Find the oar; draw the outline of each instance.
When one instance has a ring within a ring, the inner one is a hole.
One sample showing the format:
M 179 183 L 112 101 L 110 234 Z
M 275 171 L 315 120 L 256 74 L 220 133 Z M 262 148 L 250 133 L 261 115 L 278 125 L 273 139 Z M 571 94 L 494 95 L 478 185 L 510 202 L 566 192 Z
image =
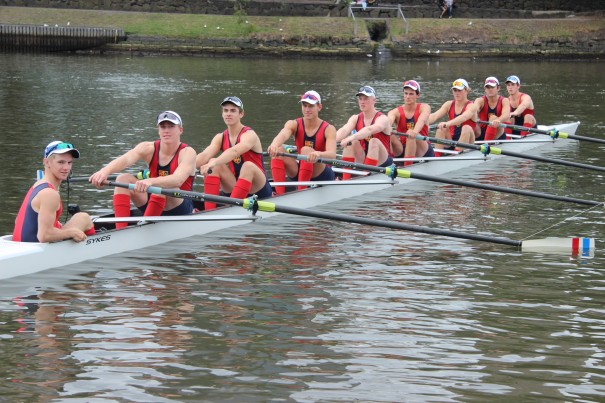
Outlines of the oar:
M 525 131 L 533 133 L 550 135 L 549 136 L 554 139 L 561 138 L 566 138 L 592 142 L 605 144 L 605 140 L 571 134 L 563 132 L 560 132 L 555 128 L 548 130 L 539 129 L 535 128 L 530 128 L 523 126 L 508 124 L 501 123 L 497 127 L 504 128 L 509 128 L 515 130 Z M 491 122 L 479 120 L 478 123 L 483 124 L 491 124 Z
M 525 159 L 527 159 L 556 164 L 561 165 L 593 170 L 600 171 L 605 171 L 605 167 L 596 166 L 575 162 L 533 155 L 514 152 L 505 150 L 485 144 L 480 145 L 463 143 L 456 141 L 420 135 L 416 135 L 415 138 L 421 140 L 429 141 L 440 144 L 469 149 L 477 150 L 481 152 L 485 155 L 491 154 L 504 155 Z M 407 136 L 405 133 L 398 133 L 402 135 Z
M 512 188 L 492 185 L 469 181 L 445 178 L 419 173 L 412 172 L 401 168 L 387 167 L 380 167 L 346 161 L 330 159 L 318 158 L 318 162 L 322 163 L 375 172 L 383 173 L 391 177 L 410 178 L 435 182 L 475 188 L 487 190 L 514 194 L 551 200 L 575 203 L 584 205 L 597 206 L 603 206 L 603 202 L 561 196 L 545 193 Z M 306 160 L 307 156 L 296 154 L 282 154 L 285 156 L 302 160 Z
M 239 199 L 228 197 L 212 195 L 196 192 L 186 191 L 179 189 L 169 189 L 151 186 L 147 189 L 148 193 L 188 199 L 240 206 L 250 211 L 255 215 L 257 211 L 270 212 L 276 212 L 345 222 L 401 230 L 479 241 L 511 246 L 527 251 L 550 252 L 567 252 L 587 254 L 594 249 L 594 239 L 588 238 L 550 238 L 520 241 L 507 238 L 465 233 L 456 231 L 404 224 L 402 223 L 313 210 L 284 206 L 280 206 L 268 201 L 260 201 L 253 198 Z M 108 185 L 134 190 L 136 185 L 109 181 Z
M 76 177 L 72 177 L 68 179 L 64 182 L 69 183 L 88 182 L 90 176 L 78 176 Z M 120 174 L 112 174 L 108 176 L 108 180 L 115 180 L 118 176 Z

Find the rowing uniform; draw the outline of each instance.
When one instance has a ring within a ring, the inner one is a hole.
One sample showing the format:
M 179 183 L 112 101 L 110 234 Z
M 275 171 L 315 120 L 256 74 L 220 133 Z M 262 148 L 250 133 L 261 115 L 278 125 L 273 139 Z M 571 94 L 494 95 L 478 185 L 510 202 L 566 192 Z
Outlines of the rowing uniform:
M 490 107 L 489 102 L 487 96 L 484 95 L 483 97 L 484 104 L 481 110 L 478 112 L 479 120 L 485 121 L 489 121 L 491 116 L 501 116 L 502 112 L 502 102 L 504 98 L 503 96 L 499 95 L 495 108 Z M 487 124 L 480 124 L 481 131 L 479 136 L 474 140 L 479 141 L 484 140 L 487 127 Z M 501 137 L 505 136 L 504 132 Z
M 463 125 L 464 126 L 468 126 L 474 131 L 476 127 L 476 122 L 471 119 L 468 119 L 461 124 L 456 126 L 450 126 L 450 134 L 453 141 L 458 141 L 461 135 Z M 473 102 L 469 100 L 463 108 L 462 111 L 458 114 L 455 113 L 455 101 L 452 101 L 448 114 L 449 120 L 452 120 L 464 113 L 467 107 L 471 104 L 473 104 Z
M 422 104 L 418 103 L 415 109 L 414 114 L 411 118 L 408 118 L 405 113 L 403 105 L 397 107 L 400 116 L 399 120 L 396 131 L 402 133 L 407 133 L 408 130 L 413 130 L 418 120 L 420 115 L 420 111 Z M 407 140 L 407 136 L 398 136 L 403 146 L 402 154 L 394 157 L 399 158 L 404 157 Z M 428 143 L 428 148 L 426 152 L 422 157 L 434 157 L 434 151 L 432 146 L 430 142 L 426 142 Z M 425 124 L 419 134 L 428 137 L 428 125 Z
M 520 116 L 515 116 L 512 123 L 514 125 L 520 126 L 524 126 L 524 119 L 526 115 L 531 115 L 535 117 L 534 113 L 534 109 L 526 108 Z M 512 134 L 519 135 L 522 131 L 507 128 L 505 131 L 508 134 Z M 512 106 L 512 100 L 509 96 L 511 113 L 517 109 L 518 105 L 515 107 Z M 518 93 L 520 94 L 519 99 L 519 105 L 522 101 L 522 97 L 528 94 L 522 93 Z M 532 127 L 537 129 L 537 123 Z
M 266 177 L 266 172 L 264 167 L 263 154 L 250 150 L 230 161 L 228 165 L 235 178 L 239 179 L 240 172 L 244 162 L 249 161 L 259 167 Z M 241 137 L 246 131 L 251 130 L 250 127 L 244 126 L 238 135 L 235 144 L 231 144 L 228 128 L 223 132 L 222 149 L 223 152 L 241 142 Z M 272 190 L 267 178 L 265 184 L 256 194 L 260 198 L 272 197 Z
M 302 150 L 303 147 L 309 147 L 319 152 L 323 152 L 326 151 L 326 145 L 325 132 L 330 123 L 323 120 L 318 129 L 313 136 L 307 135 L 304 125 L 304 121 L 303 118 L 296 118 L 297 128 L 295 136 L 295 144 L 298 150 Z M 335 175 L 331 167 L 326 164 L 325 169 L 318 175 L 311 179 L 318 181 L 335 180 Z M 298 180 L 298 172 L 295 179 L 293 180 Z
M 163 166 L 159 164 L 160 144 L 160 140 L 156 140 L 154 143 L 154 152 L 151 160 L 149 164 L 149 177 L 154 178 L 166 176 L 173 174 L 176 170 L 178 166 L 178 162 L 180 151 L 189 146 L 184 143 L 180 144 L 176 152 L 168 164 Z M 191 214 L 193 210 L 193 202 L 189 199 L 183 199 L 182 203 L 170 210 L 162 212 L 162 215 L 170 216 Z M 189 176 L 178 189 L 192 192 L 195 176 Z M 138 208 L 143 214 L 147 208 L 148 203 L 146 203 L 142 206 Z
M 385 167 L 393 164 L 392 156 L 393 157 L 392 151 L 390 143 L 390 135 L 380 132 L 381 133 L 376 133 L 364 139 L 359 140 L 361 146 L 367 156 L 368 145 L 371 138 L 377 138 L 383 145 L 388 152 L 388 156 L 384 163 L 379 166 Z M 365 125 L 364 116 L 363 112 L 359 112 L 358 119 L 355 128 L 357 132 L 366 126 Z M 382 115 L 382 112 L 377 112 L 373 118 L 371 124 L 374 124 L 377 118 Z
M 31 204 L 34 197 L 43 189 L 49 188 L 56 190 L 49 182 L 43 182 L 30 189 L 25 197 L 15 221 L 15 225 L 12 238 L 13 241 L 22 242 L 39 242 L 37 237 L 38 227 L 38 213 L 32 208 Z M 58 220 L 62 213 L 62 203 L 60 203 L 60 207 L 57 211 L 54 226 L 56 228 L 61 228 L 61 225 Z

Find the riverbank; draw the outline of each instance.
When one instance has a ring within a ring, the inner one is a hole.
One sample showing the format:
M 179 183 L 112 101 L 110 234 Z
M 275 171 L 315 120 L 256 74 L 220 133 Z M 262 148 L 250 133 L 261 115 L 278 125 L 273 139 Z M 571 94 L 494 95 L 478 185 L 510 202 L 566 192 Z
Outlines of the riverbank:
M 400 58 L 482 57 L 491 58 L 498 57 L 598 59 L 605 57 L 605 19 L 596 17 L 579 17 L 560 19 L 507 20 L 503 19 L 407 19 L 354 20 L 349 18 L 317 17 L 259 17 L 242 14 L 234 16 L 210 15 L 51 9 L 22 7 L 0 7 L 0 24 L 19 24 L 121 28 L 126 32 L 127 40 L 87 50 L 86 53 L 125 53 L 136 55 L 174 54 L 204 56 L 244 55 L 294 57 L 338 57 L 351 58 L 389 56 Z

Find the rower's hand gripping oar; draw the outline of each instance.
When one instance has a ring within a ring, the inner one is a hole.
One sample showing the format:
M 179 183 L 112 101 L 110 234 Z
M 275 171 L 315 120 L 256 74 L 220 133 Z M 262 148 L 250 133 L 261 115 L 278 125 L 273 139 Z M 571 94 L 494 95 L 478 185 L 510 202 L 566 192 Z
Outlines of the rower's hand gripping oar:
M 477 150 L 486 155 L 493 154 L 510 156 L 525 159 L 533 160 L 561 165 L 593 170 L 598 171 L 605 171 L 605 167 L 595 166 L 576 162 L 544 157 L 540 156 L 520 153 L 505 150 L 485 144 L 478 145 L 474 144 L 463 143 L 456 141 L 432 137 L 420 135 L 415 135 L 416 139 L 419 140 L 430 141 L 435 143 L 468 149 Z M 405 136 L 409 136 L 405 133 L 397 132 L 399 134 Z
M 566 138 L 605 144 L 605 140 L 601 139 L 591 138 L 593 137 L 580 136 L 559 131 L 558 129 L 554 128 L 547 130 L 540 129 L 510 124 L 500 123 L 497 127 L 503 128 L 507 128 L 515 130 L 530 132 L 532 133 L 549 135 L 553 140 L 560 138 L 566 139 Z M 477 123 L 491 125 L 491 122 L 488 121 L 478 120 Z
M 469 181 L 446 178 L 414 172 L 394 166 L 386 167 L 378 167 L 346 161 L 322 158 L 320 157 L 317 162 L 361 170 L 366 170 L 376 172 L 383 173 L 394 179 L 395 177 L 404 178 L 410 178 L 454 185 L 520 195 L 558 201 L 567 202 L 591 206 L 605 206 L 605 203 L 596 201 L 575 198 L 520 189 L 517 189 Z M 279 155 L 300 160 L 307 160 L 306 155 L 294 154 L 284 154 Z
M 587 254 L 594 249 L 594 239 L 582 238 L 549 238 L 537 240 L 519 241 L 506 238 L 487 236 L 406 224 L 397 222 L 373 219 L 342 214 L 318 211 L 285 206 L 280 206 L 268 201 L 260 201 L 253 197 L 242 199 L 212 195 L 196 192 L 186 191 L 179 189 L 168 189 L 152 186 L 147 189 L 148 193 L 188 199 L 240 206 L 250 211 L 255 215 L 257 211 L 270 212 L 277 212 L 302 216 L 340 221 L 365 225 L 424 233 L 492 243 L 513 246 L 524 251 L 549 252 L 567 252 Z M 109 181 L 108 185 L 134 190 L 136 185 Z

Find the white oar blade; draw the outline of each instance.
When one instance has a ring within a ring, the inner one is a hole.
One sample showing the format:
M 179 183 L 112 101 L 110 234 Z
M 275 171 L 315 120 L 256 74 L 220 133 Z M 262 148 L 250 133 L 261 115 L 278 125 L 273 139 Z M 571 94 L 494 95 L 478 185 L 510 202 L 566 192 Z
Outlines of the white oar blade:
M 548 238 L 522 241 L 521 247 L 522 251 L 552 253 L 570 253 L 576 255 L 593 255 L 595 247 L 595 242 L 594 238 L 564 238 L 550 237 Z

